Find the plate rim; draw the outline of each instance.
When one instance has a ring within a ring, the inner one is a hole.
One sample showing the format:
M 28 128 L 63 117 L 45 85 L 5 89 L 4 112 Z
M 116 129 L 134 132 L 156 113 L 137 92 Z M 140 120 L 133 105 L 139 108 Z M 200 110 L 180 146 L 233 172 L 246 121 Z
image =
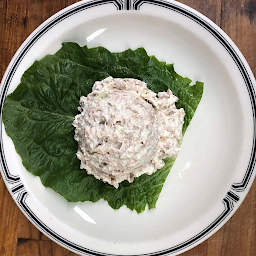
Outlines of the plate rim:
M 222 202 L 225 209 L 219 217 L 206 228 L 195 236 L 176 246 L 156 252 L 135 255 L 176 255 L 191 249 L 204 241 L 216 232 L 232 217 L 243 201 L 249 191 L 255 176 L 256 150 L 255 146 L 256 142 L 255 133 L 256 99 L 255 92 L 256 84 L 254 76 L 247 62 L 238 48 L 225 32 L 208 18 L 192 8 L 173 0 L 123 0 L 92 0 L 94 1 L 83 0 L 83 1 L 73 4 L 61 10 L 49 18 L 33 31 L 16 52 L 7 68 L 2 80 L 1 85 L 0 101 L 1 115 L 4 101 L 9 87 L 10 82 L 24 56 L 39 38 L 50 29 L 67 17 L 85 9 L 107 4 L 114 4 L 118 11 L 139 11 L 141 6 L 145 4 L 151 4 L 172 10 L 186 16 L 205 28 L 209 32 L 220 42 L 233 59 L 239 70 L 249 93 L 253 115 L 254 127 L 252 151 L 248 167 L 241 183 L 233 183 Z M 28 194 L 20 180 L 20 176 L 14 176 L 8 172 L 8 168 L 5 157 L 2 139 L 1 138 L 0 151 L 1 173 L 6 186 L 13 199 L 23 213 L 33 225 L 53 241 L 66 248 L 77 253 L 85 253 L 89 255 L 117 255 L 95 251 L 73 243 L 59 235 L 44 224 L 41 220 L 37 218 L 29 208 L 25 201 Z M 236 194 L 243 191 L 242 199 Z M 0 128 L 0 135 L 2 138 L 2 125 Z M 16 200 L 14 194 L 19 192 Z M 11 189 L 10 184 L 16 184 Z

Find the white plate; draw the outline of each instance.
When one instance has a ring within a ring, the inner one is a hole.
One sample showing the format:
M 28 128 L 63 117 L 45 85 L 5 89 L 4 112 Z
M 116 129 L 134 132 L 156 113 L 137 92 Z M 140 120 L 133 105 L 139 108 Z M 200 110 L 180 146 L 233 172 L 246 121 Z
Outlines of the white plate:
M 1 134 L 1 153 L 2 175 L 9 190 L 15 201 L 22 211 L 35 226 L 54 241 L 70 250 L 80 254 L 99 255 L 115 254 L 130 255 L 146 254 L 151 255 L 176 255 L 193 247 L 205 240 L 220 228 L 235 212 L 245 197 L 254 179 L 255 153 L 255 79 L 246 61 L 238 49 L 225 33 L 207 18 L 190 8 L 174 1 L 145 0 L 135 1 L 105 0 L 79 2 L 57 13 L 35 30 L 22 45 L 13 58 L 3 78 L 1 88 L 1 108 L 7 94 L 11 93 L 17 86 L 24 71 L 35 61 L 49 53 L 54 54 L 64 41 L 71 41 L 91 47 L 101 45 L 112 51 L 121 51 L 130 48 L 144 47 L 149 54 L 169 63 L 175 63 L 175 69 L 180 74 L 205 83 L 203 98 L 189 127 L 184 138 L 181 151 L 167 179 L 157 203 L 157 208 L 138 214 L 129 210 L 125 206 L 118 210 L 114 210 L 103 200 L 98 202 L 70 203 L 50 189 L 43 187 L 38 177 L 32 175 L 25 170 L 11 140 L 2 127 Z

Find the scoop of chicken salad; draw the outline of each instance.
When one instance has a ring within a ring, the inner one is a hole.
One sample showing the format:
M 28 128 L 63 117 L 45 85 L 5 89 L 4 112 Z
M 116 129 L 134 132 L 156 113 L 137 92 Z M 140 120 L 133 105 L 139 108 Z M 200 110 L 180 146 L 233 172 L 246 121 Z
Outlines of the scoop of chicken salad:
M 165 165 L 163 159 L 173 156 L 179 152 L 178 142 L 182 137 L 182 129 L 185 113 L 183 108 L 177 109 L 175 103 L 178 99 L 169 89 L 165 92 L 155 93 L 148 88 L 146 83 L 136 79 L 130 78 L 122 79 L 109 77 L 103 80 L 95 82 L 91 93 L 80 98 L 80 107 L 78 108 L 81 113 L 76 116 L 73 124 L 75 128 L 75 139 L 78 143 L 77 157 L 81 161 L 80 168 L 86 170 L 88 174 L 92 174 L 96 178 L 108 183 L 118 189 L 120 183 L 125 180 L 132 182 L 135 178 L 147 173 L 149 176 Z

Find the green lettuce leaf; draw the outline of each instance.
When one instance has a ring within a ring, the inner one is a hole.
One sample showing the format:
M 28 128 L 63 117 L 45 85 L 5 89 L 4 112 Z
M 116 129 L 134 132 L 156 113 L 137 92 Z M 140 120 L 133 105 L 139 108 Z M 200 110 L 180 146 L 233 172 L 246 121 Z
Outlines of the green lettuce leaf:
M 186 114 L 183 129 L 184 134 L 192 118 L 201 99 L 203 91 L 203 83 L 199 82 L 192 86 L 190 79 L 179 76 L 174 70 L 173 65 L 158 61 L 155 56 L 148 56 L 144 48 L 133 50 L 129 49 L 120 53 L 113 53 L 102 47 L 88 49 L 87 45 L 82 47 L 75 43 L 63 43 L 63 47 L 54 55 L 48 55 L 40 61 L 36 61 L 22 76 L 21 82 L 14 92 L 7 96 L 3 109 L 2 116 L 7 134 L 11 137 L 26 169 L 33 174 L 40 177 L 44 186 L 51 188 L 71 202 L 84 201 L 90 201 L 95 202 L 102 198 L 107 201 L 112 208 L 117 209 L 124 205 L 139 213 L 145 210 L 146 205 L 151 209 L 156 207 L 156 203 L 166 178 L 174 162 L 176 157 L 165 159 L 165 166 L 152 175 L 143 175 L 135 179 L 133 183 L 123 181 L 118 189 L 95 178 L 79 168 L 80 162 L 76 156 L 78 146 L 74 138 L 74 129 L 72 123 L 76 114 L 80 96 L 90 93 L 94 82 L 101 80 L 109 76 L 124 78 L 136 78 L 144 81 L 148 84 L 148 88 L 156 92 L 165 91 L 169 88 L 179 99 L 176 105 L 180 108 L 184 108 Z

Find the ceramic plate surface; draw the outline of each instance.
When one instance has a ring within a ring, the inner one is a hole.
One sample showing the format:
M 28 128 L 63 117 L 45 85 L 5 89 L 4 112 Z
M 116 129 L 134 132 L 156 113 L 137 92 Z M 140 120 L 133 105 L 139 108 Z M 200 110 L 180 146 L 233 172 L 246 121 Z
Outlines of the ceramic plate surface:
M 116 254 L 123 255 L 177 255 L 199 244 L 218 230 L 235 212 L 245 197 L 253 181 L 255 174 L 255 80 L 247 63 L 238 49 L 225 33 L 207 18 L 190 8 L 174 1 L 142 0 L 132 1 L 110 0 L 83 1 L 66 8 L 50 18 L 34 31 L 22 45 L 13 58 L 3 78 L 1 86 L 1 109 L 6 96 L 16 88 L 25 70 L 47 54 L 53 54 L 61 47 L 61 42 L 70 41 L 91 47 L 103 46 L 114 52 L 122 51 L 128 48 L 144 47 L 150 55 L 154 55 L 160 60 L 175 64 L 176 71 L 183 76 L 205 82 L 202 100 L 184 137 L 181 150 L 163 188 L 155 209 L 145 211 L 139 215 L 123 206 L 120 210 L 113 210 L 106 201 L 77 203 L 70 203 L 52 190 L 43 186 L 39 179 L 25 170 L 10 138 L 6 135 L 4 126 L 1 127 L 1 153 L 2 175 L 8 188 L 16 203 L 31 222 L 49 238 L 77 254 L 102 255 Z

